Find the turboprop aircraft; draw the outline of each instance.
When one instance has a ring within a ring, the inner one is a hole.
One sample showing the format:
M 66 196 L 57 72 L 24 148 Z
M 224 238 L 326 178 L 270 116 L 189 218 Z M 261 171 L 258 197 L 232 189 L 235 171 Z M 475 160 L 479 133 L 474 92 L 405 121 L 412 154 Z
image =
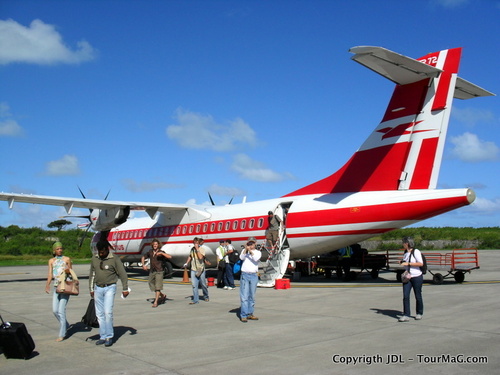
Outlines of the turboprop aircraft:
M 10 209 L 17 202 L 64 206 L 69 216 L 74 207 L 91 209 L 90 220 L 93 231 L 97 231 L 92 240 L 93 249 L 101 237 L 107 238 L 123 261 L 138 261 L 143 253 L 148 250 L 152 239 L 157 238 L 163 243 L 163 250 L 172 255 L 172 264 L 179 267 L 186 261 L 194 237 L 202 237 L 213 251 L 206 256 L 215 265 L 214 249 L 220 239 L 231 238 L 237 249 L 251 237 L 264 242 L 268 211 L 273 211 L 281 220 L 281 228 L 278 242 L 274 250 L 263 251 L 265 264 L 259 282 L 265 286 L 274 285 L 274 280 L 282 276 L 290 259 L 306 258 L 346 246 L 395 229 L 401 228 L 472 203 L 476 199 L 473 189 L 436 189 L 453 98 L 466 99 L 493 94 L 457 76 L 462 49 L 457 48 L 431 53 L 418 59 L 407 57 L 380 47 L 361 46 L 350 49 L 352 59 L 395 83 L 395 89 L 381 121 L 360 147 L 339 170 L 325 178 L 275 199 L 220 206 L 191 205 L 68 198 L 8 193 L 0 193 L 0 200 L 8 201 Z M 144 210 L 148 216 L 128 219 L 131 210 Z

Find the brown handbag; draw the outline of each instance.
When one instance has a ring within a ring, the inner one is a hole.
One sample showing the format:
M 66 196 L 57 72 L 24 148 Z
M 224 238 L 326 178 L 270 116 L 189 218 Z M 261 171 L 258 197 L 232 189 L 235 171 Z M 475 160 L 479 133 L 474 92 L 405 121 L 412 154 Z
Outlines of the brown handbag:
M 67 279 L 67 275 L 64 271 L 58 278 L 58 284 L 56 288 L 56 293 L 62 294 L 73 295 L 79 295 L 79 281 L 77 276 L 75 272 L 70 268 L 70 275 Z

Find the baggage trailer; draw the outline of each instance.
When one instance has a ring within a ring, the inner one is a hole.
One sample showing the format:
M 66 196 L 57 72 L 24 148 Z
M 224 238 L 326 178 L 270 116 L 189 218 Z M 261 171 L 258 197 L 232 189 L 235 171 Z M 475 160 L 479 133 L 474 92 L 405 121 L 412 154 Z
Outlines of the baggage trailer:
M 385 254 L 370 254 L 364 250 L 362 253 L 355 253 L 350 259 L 350 279 L 354 280 L 365 270 L 374 279 L 378 278 L 380 269 L 386 268 L 387 260 Z M 316 273 L 319 274 L 324 273 L 326 278 L 331 278 L 332 274 L 335 272 L 338 278 L 342 278 L 343 274 L 342 257 L 335 254 L 330 254 L 317 257 L 316 260 Z M 353 271 L 353 268 L 361 270 L 359 272 Z
M 466 249 L 455 249 L 450 252 L 445 253 L 429 252 L 422 251 L 427 263 L 427 270 L 433 277 L 433 283 L 438 285 L 443 283 L 444 279 L 453 277 L 457 283 L 462 283 L 465 278 L 465 272 L 469 273 L 473 270 L 479 268 L 478 252 L 476 248 L 468 248 Z M 401 275 L 404 271 L 404 267 L 399 264 L 402 258 L 404 251 L 387 251 L 387 265 L 386 270 L 396 272 L 397 281 L 401 281 Z M 447 272 L 445 275 L 438 271 Z

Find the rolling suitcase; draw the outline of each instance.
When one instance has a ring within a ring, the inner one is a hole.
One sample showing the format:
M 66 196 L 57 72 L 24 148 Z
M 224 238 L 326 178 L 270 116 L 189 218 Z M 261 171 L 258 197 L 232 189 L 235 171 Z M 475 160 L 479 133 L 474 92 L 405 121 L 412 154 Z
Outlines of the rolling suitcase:
M 6 358 L 22 358 L 26 359 L 30 357 L 35 347 L 34 341 L 28 332 L 24 323 L 8 322 L 4 322 L 0 315 L 1 324 L 0 327 L 0 347 Z

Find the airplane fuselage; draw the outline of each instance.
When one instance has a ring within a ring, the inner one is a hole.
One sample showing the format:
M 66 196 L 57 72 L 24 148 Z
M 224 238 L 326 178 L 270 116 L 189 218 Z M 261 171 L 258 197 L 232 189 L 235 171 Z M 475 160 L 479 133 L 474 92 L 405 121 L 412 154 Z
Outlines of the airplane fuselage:
M 256 202 L 236 204 L 228 206 L 207 206 L 203 208 L 208 218 L 191 220 L 187 214 L 182 217 L 167 217 L 159 212 L 154 218 L 144 217 L 129 220 L 109 233 L 108 238 L 116 253 L 125 261 L 134 262 L 139 261 L 144 252 L 149 250 L 152 239 L 157 238 L 163 243 L 163 250 L 172 255 L 171 262 L 179 268 L 185 263 L 194 237 L 202 237 L 212 252 L 207 254 L 208 260 L 215 266 L 215 250 L 220 239 L 231 239 L 236 250 L 245 244 L 249 237 L 255 237 L 259 243 L 264 244 L 268 224 L 267 211 L 277 212 L 283 221 L 283 230 L 289 245 L 291 259 L 302 259 L 325 253 L 428 218 L 469 204 L 476 198 L 472 189 L 450 189 L 448 190 L 419 190 L 341 193 L 287 197 Z M 100 237 L 98 233 L 93 240 L 93 248 Z M 264 250 L 263 259 L 268 256 Z

